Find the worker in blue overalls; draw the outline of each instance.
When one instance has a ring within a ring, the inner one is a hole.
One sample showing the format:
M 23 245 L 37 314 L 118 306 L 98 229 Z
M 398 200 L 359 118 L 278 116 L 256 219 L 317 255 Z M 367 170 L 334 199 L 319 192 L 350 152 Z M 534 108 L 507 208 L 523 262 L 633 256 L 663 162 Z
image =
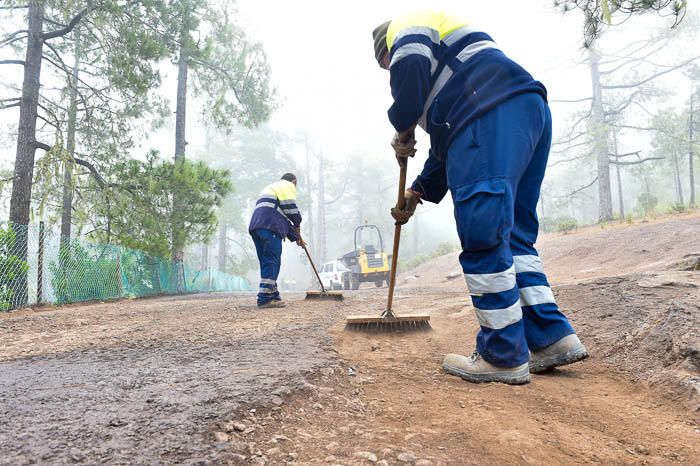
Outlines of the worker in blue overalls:
M 422 200 L 437 203 L 450 191 L 454 204 L 454 213 L 462 248 L 460 261 L 480 326 L 475 349 L 471 357 L 450 353 L 443 360 L 444 371 L 472 382 L 496 381 L 512 384 L 528 383 L 531 373 L 544 371 L 587 358 L 587 351 L 556 304 L 534 244 L 538 233 L 537 205 L 551 142 L 551 118 L 544 86 L 500 51 L 490 36 L 443 12 L 421 11 L 381 24 L 373 31 L 375 57 L 382 68 L 389 70 L 393 103 L 387 114 L 396 131 L 392 144 L 399 159 L 415 155 L 414 130 L 417 124 L 430 135 L 431 149 L 422 172 L 405 194 L 406 206 L 403 210 L 391 209 L 398 224 L 406 223 Z
M 282 243 L 285 238 L 295 242 L 300 246 L 305 245 L 299 233 L 302 218 L 296 202 L 296 191 L 297 177 L 291 173 L 285 173 L 280 180 L 265 187 L 257 200 L 249 226 L 249 232 L 254 242 L 260 266 L 261 277 L 257 299 L 257 305 L 261 308 L 272 308 L 285 307 L 278 290 L 277 283 L 281 265 Z

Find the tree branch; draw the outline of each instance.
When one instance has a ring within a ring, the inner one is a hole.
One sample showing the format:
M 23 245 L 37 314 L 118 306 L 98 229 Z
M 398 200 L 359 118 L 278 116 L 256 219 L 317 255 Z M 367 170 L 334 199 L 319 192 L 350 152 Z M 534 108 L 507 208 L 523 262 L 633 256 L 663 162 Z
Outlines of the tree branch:
M 47 124 L 53 127 L 58 130 L 59 128 L 57 122 L 52 122 L 50 121 L 42 115 L 38 113 L 37 114 L 37 118 L 38 118 L 45 122 L 45 124 Z
M 584 154 L 576 156 L 571 158 L 558 160 L 551 163 L 546 166 L 549 168 L 555 166 L 562 163 L 565 163 L 573 161 L 582 159 L 588 157 L 593 154 L 591 153 L 593 152 L 589 152 Z
M 329 201 L 328 201 L 324 199 L 324 204 L 329 205 L 334 203 L 341 199 L 344 195 L 346 190 L 349 183 L 349 179 L 346 179 L 343 187 L 339 195 L 333 199 Z
M 591 144 L 594 140 L 589 140 L 582 142 L 568 146 L 566 148 L 559 150 L 550 150 L 551 155 L 552 154 L 565 153 L 574 148 Z
M 19 30 L 9 34 L 3 38 L 0 42 L 0 47 L 3 47 L 17 40 L 23 39 L 23 38 L 28 36 L 26 36 L 19 38 L 17 36 L 24 33 L 29 33 L 29 31 L 25 29 L 21 30 Z
M 220 74 L 224 78 L 228 81 L 229 85 L 229 89 L 232 91 L 238 102 L 242 104 L 243 101 L 236 86 L 236 83 L 233 78 L 227 70 L 216 64 L 205 60 L 199 59 L 192 59 L 193 62 L 209 69 Z
M 0 60 L 0 65 L 7 64 L 15 64 L 24 66 L 26 64 L 24 60 L 21 60 L 11 59 L 9 60 Z
M 605 90 L 620 89 L 627 89 L 641 86 L 642 85 L 659 77 L 681 68 L 697 60 L 700 56 L 696 56 L 680 64 L 654 74 L 636 83 L 619 85 L 610 85 L 608 86 L 604 85 L 600 87 Z
M 82 19 L 85 14 L 96 8 L 94 7 L 89 7 L 84 9 L 70 20 L 68 24 L 64 28 L 42 34 L 42 39 L 45 41 L 66 35 L 72 31 L 75 27 Z
M 643 127 L 631 125 L 617 124 L 611 124 L 612 127 L 616 128 L 625 129 L 629 129 L 643 131 L 661 131 L 657 128 L 653 127 Z
M 666 158 L 664 157 L 649 157 L 644 159 L 640 159 L 636 161 L 630 162 L 615 160 L 609 160 L 609 164 L 624 166 L 641 164 L 642 163 L 651 160 L 662 160 Z
M 106 184 L 105 181 L 94 166 L 89 162 L 83 159 L 73 158 L 74 162 L 79 165 L 86 167 L 92 174 L 101 188 L 104 188 Z
M 38 114 L 36 115 L 44 121 L 48 123 L 52 126 L 57 129 L 60 128 L 60 121 L 56 115 L 48 108 L 42 104 L 38 102 L 37 105 L 38 107 L 47 113 L 47 115 L 54 119 L 55 123 L 53 124 L 49 123 L 44 117 Z
M 0 106 L 0 110 L 2 110 L 15 107 L 19 107 L 21 103 L 19 100 L 18 101 L 8 104 L 1 104 Z
M 604 60 L 600 61 L 599 65 L 605 65 L 615 63 L 621 59 L 625 59 L 641 51 L 656 41 L 651 38 L 647 38 L 629 43 L 620 49 L 614 52 L 605 54 L 605 58 L 617 58 L 617 60 Z M 641 43 L 642 45 L 630 52 L 626 51 L 630 48 L 636 46 Z
M 556 141 L 551 144 L 553 146 L 558 145 L 569 144 L 583 136 L 590 134 L 588 132 L 583 131 L 573 136 L 569 136 L 568 139 L 560 141 Z
M 585 98 L 568 100 L 564 99 L 560 99 L 550 100 L 547 102 L 552 103 L 574 103 L 581 102 L 590 101 L 594 98 L 590 97 Z
M 596 176 L 590 183 L 584 186 L 573 191 L 564 197 L 571 197 L 580 192 L 591 187 L 592 186 L 598 181 L 598 176 Z
M 647 58 L 657 53 L 661 50 L 666 47 L 669 41 L 667 38 L 660 46 L 657 42 L 654 47 L 649 53 L 645 54 L 640 57 L 636 57 L 629 55 L 630 58 L 628 58 L 619 65 L 611 69 L 607 70 L 600 70 L 600 75 L 609 75 L 630 64 L 635 63 L 645 62 Z M 639 49 L 632 53 L 636 53 L 642 50 L 652 44 L 649 43 Z
M 633 151 L 635 152 L 631 152 L 622 154 L 617 154 L 609 153 L 608 155 L 612 157 L 619 158 L 621 158 L 633 155 L 637 155 L 641 152 L 639 151 Z
M 631 94 L 629 95 L 626 101 L 614 109 L 604 112 L 605 116 L 615 115 L 620 113 L 630 106 L 634 102 L 636 97 L 641 94 L 641 90 L 636 90 Z
M 43 18 L 44 23 L 50 24 L 59 28 L 63 28 L 67 26 L 65 25 L 67 24 L 61 23 L 45 16 Z
M 41 149 L 47 152 L 48 152 L 53 148 L 47 144 L 39 142 L 40 141 L 34 141 L 33 144 L 35 148 Z

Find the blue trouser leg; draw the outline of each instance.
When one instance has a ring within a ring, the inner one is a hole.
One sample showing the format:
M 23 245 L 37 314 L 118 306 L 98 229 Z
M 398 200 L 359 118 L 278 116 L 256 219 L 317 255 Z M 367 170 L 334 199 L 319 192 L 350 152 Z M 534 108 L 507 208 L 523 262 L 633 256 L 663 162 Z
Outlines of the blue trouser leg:
M 514 224 L 511 234 L 510 246 L 513 256 L 525 327 L 525 335 L 529 349 L 536 351 L 552 344 L 564 337 L 575 332 L 567 319 L 558 308 L 543 268 L 542 263 L 534 246 L 537 239 L 539 223 L 537 216 L 537 206 L 542 182 L 545 173 L 552 136 L 551 125 L 551 116 L 547 107 L 545 130 L 535 150 L 531 161 L 520 180 L 515 198 L 514 215 Z
M 260 266 L 261 279 L 257 299 L 257 305 L 265 304 L 273 300 L 277 300 L 281 299 L 277 286 L 277 280 L 281 266 L 282 238 L 270 230 L 263 229 L 259 229 L 251 232 Z
M 557 333 L 563 314 L 541 313 L 537 315 L 537 327 L 542 327 L 542 332 L 535 331 L 535 325 L 529 325 L 531 312 L 526 307 L 524 320 L 518 274 L 519 260 L 514 260 L 511 235 L 516 230 L 516 243 L 520 243 L 520 232 L 526 231 L 531 236 L 536 234 L 538 228 L 535 211 L 551 137 L 551 119 L 547 105 L 538 94 L 523 94 L 510 99 L 476 120 L 456 137 L 449 149 L 447 160 L 447 177 L 455 208 L 455 216 L 462 247 L 460 261 L 481 328 L 477 338 L 477 349 L 485 360 L 500 367 L 514 367 L 527 362 L 529 337 L 533 333 L 533 343 L 540 340 L 540 332 L 548 335 Z M 515 213 L 522 205 L 529 205 L 534 198 L 533 210 Z M 520 181 L 526 179 L 521 191 Z M 534 221 L 524 222 L 524 217 Z

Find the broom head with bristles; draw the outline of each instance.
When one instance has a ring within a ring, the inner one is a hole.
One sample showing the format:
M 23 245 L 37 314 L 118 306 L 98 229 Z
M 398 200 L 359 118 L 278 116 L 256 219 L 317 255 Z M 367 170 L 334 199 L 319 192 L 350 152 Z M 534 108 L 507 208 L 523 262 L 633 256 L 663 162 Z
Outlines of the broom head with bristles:
M 343 301 L 344 297 L 343 297 L 342 293 L 338 292 L 328 291 L 306 291 L 306 300 L 318 300 L 339 301 Z
M 411 331 L 430 330 L 430 315 L 426 314 L 404 315 L 392 315 L 390 316 L 376 316 L 364 315 L 348 316 L 346 320 L 346 329 L 350 330 L 383 332 L 384 331 Z

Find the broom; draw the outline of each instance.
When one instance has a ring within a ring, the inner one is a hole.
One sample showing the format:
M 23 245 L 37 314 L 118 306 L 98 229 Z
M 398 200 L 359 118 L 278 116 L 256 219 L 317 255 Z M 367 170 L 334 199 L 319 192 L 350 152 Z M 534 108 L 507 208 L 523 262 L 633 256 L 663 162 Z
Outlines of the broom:
M 392 261 L 386 310 L 379 316 L 358 315 L 354 316 L 348 316 L 346 320 L 346 329 L 351 330 L 383 331 L 398 330 L 426 330 L 430 329 L 430 315 L 426 314 L 406 315 L 399 315 L 394 313 L 392 309 L 394 289 L 395 285 L 401 230 L 401 225 L 396 222 L 395 226 Z M 404 158 L 400 167 L 399 188 L 398 193 L 397 208 L 401 211 L 405 206 L 406 201 L 404 196 L 406 183 L 407 169 L 407 159 Z
M 307 291 L 306 296 L 306 300 L 330 300 L 341 301 L 344 299 L 342 293 L 338 292 L 328 291 L 327 292 L 325 288 L 312 259 L 305 242 L 304 243 L 302 239 L 302 246 L 308 258 L 314 272 L 320 285 L 321 291 Z

